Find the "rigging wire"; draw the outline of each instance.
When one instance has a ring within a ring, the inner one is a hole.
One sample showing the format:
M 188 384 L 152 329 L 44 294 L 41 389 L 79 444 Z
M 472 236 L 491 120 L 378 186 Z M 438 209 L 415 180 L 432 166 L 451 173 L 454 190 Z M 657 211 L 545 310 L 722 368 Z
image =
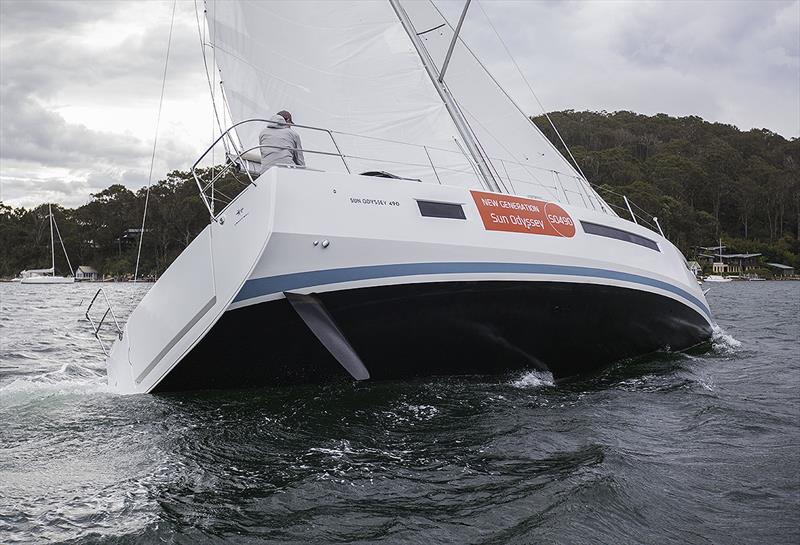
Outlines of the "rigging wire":
M 61 234 L 54 216 L 51 211 L 52 220 L 55 230 L 58 235 L 66 260 L 71 272 L 72 276 L 76 275 L 72 266 L 67 253 L 65 247 Z M 55 271 L 53 273 L 55 276 Z
M 586 182 L 591 188 L 593 186 L 586 176 L 549 115 L 543 105 L 535 91 L 514 57 L 506 43 L 502 38 L 487 13 L 484 9 L 481 1 L 479 0 L 476 3 L 486 19 L 491 29 L 502 45 L 517 71 L 552 128 L 558 137 L 568 154 L 576 168 Z
M 177 0 L 173 0 L 173 6 L 166 54 L 159 102 L 153 146 L 149 171 L 141 230 L 139 234 L 139 240 L 135 270 L 134 278 L 133 282 L 137 282 L 142 243 L 144 236 L 145 228 L 153 170 L 157 145 L 159 128 L 164 96 L 170 51 L 173 31 Z
M 464 110 L 469 116 L 476 123 L 490 136 L 494 139 L 494 141 L 514 160 L 510 162 L 517 165 L 523 169 L 535 182 L 530 182 L 545 188 L 549 188 L 550 187 L 543 183 L 534 173 L 530 171 L 530 168 L 537 168 L 551 172 L 550 170 L 524 163 L 514 155 L 508 147 L 473 114 L 469 110 Z M 551 188 L 550 193 L 558 200 L 557 194 L 553 193 L 552 188 Z M 501 161 L 505 161 L 500 158 L 497 159 Z M 457 107 L 461 109 L 461 105 Z
M 211 37 L 212 53 L 212 70 L 217 69 L 216 58 L 216 19 L 216 0 L 212 0 L 215 15 L 213 25 Z M 214 207 L 215 185 L 211 184 L 211 215 L 214 216 Z M 212 179 L 214 178 L 215 162 L 215 148 L 212 148 L 211 153 L 212 160 L 211 171 Z M 214 124 L 214 119 L 212 118 L 211 126 L 212 130 L 211 138 L 214 142 L 216 133 L 216 128 Z M 212 102 L 216 106 L 216 86 L 212 86 Z
M 201 26 L 198 10 L 197 0 L 194 0 L 196 21 L 199 35 L 204 67 L 210 94 L 212 95 L 212 103 L 213 113 L 220 131 L 221 133 L 223 130 L 222 124 L 214 97 L 214 87 L 208 65 L 208 62 L 206 52 L 206 48 L 209 44 L 206 43 L 205 32 L 205 25 Z M 223 145 L 225 146 L 226 152 L 230 152 L 227 140 L 223 140 Z M 211 47 L 216 50 L 215 45 L 211 43 Z M 204 14 L 206 11 L 204 8 Z
M 206 31 L 207 25 L 201 25 L 197 0 L 194 0 L 195 15 L 206 77 L 212 104 L 212 124 L 211 139 L 216 143 L 216 130 L 219 130 L 226 157 L 240 154 L 243 147 L 237 133 L 226 131 L 223 124 L 227 122 L 226 114 L 230 111 L 223 83 L 222 72 L 216 62 L 216 52 L 218 48 L 216 41 L 216 16 L 212 24 L 208 27 L 210 42 L 206 42 Z M 220 112 L 216 100 L 216 76 L 212 74 L 215 68 L 219 75 L 219 92 L 222 103 L 222 120 L 220 116 Z M 214 175 L 216 150 L 212 147 L 210 173 L 213 180 Z M 210 47 L 212 51 L 211 69 L 210 70 L 206 51 L 206 47 Z M 208 22 L 208 0 L 203 0 L 206 23 Z M 212 211 L 215 200 L 214 193 L 219 190 L 212 185 L 211 189 Z M 216 0 L 212 0 L 212 7 L 216 12 Z
M 500 84 L 480 59 L 460 35 L 458 40 L 477 63 L 498 89 L 535 130 L 540 132 L 532 121 L 522 110 L 513 99 Z M 533 165 L 525 165 L 493 134 L 481 123 L 477 119 L 474 115 L 470 114 L 470 117 L 474 120 L 486 131 L 491 135 L 497 143 L 513 158 L 515 162 L 521 166 L 527 171 L 529 175 L 535 179 L 537 184 L 543 187 L 549 187 L 544 184 L 532 173 L 528 169 L 528 167 L 538 168 Z M 430 4 L 449 28 L 453 31 L 453 28 L 446 17 L 433 0 L 429 0 Z M 555 147 L 543 134 L 542 136 L 543 140 L 548 144 L 558 153 Z M 456 102 L 457 107 L 463 111 L 463 107 Z M 565 164 L 571 166 L 569 162 L 562 157 Z M 475 133 L 468 121 L 467 126 Z M 552 170 L 550 169 L 541 169 L 544 170 Z
M 533 89 L 527 78 L 521 69 L 515 58 L 512 54 L 506 43 L 502 38 L 487 13 L 484 9 L 482 3 L 478 0 L 477 4 L 493 32 L 500 42 L 529 91 L 536 101 L 541 110 L 545 116 L 572 160 L 575 166 L 584 178 L 586 178 L 583 172 L 562 137 L 543 105 L 538 96 Z
M 654 216 L 649 212 L 638 205 L 629 198 L 628 201 L 632 207 L 637 209 L 647 216 L 645 218 L 634 212 L 634 216 L 650 227 L 653 231 L 657 231 L 657 227 L 646 218 L 653 218 Z M 596 186 L 592 184 L 596 189 L 618 197 L 625 198 L 626 196 L 611 189 L 605 186 Z M 605 201 L 610 207 L 620 210 L 623 214 L 616 214 L 620 217 L 628 215 L 633 211 L 624 207 Z

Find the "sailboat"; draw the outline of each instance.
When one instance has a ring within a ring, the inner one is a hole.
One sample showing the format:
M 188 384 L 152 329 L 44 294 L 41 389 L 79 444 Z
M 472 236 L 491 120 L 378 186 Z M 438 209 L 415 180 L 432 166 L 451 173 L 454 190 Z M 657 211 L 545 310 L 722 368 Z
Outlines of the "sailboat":
M 51 267 L 47 269 L 37 269 L 20 271 L 20 283 L 25 284 L 69 284 L 74 283 L 74 271 L 73 271 L 59 231 L 52 212 L 52 206 L 48 204 L 48 212 L 50 225 L 51 245 Z M 55 256 L 54 233 L 54 225 L 57 233 L 69 267 L 73 275 L 68 277 L 62 276 L 55 275 Z
M 216 64 L 223 83 L 219 109 L 233 121 L 192 168 L 211 221 L 148 291 L 120 331 L 107 357 L 109 385 L 124 393 L 243 387 L 341 379 L 398 379 L 420 375 L 504 373 L 521 369 L 540 369 L 560 378 L 591 371 L 616 360 L 664 349 L 683 350 L 710 339 L 713 321 L 711 310 L 681 252 L 659 232 L 620 217 L 567 158 L 557 151 L 491 75 L 459 34 L 469 3 L 454 27 L 431 2 L 396 0 L 367 2 L 326 0 L 307 2 L 207 2 L 206 16 Z M 292 111 L 307 165 L 276 165 L 261 172 L 258 133 L 278 110 Z M 224 146 L 228 163 L 210 172 L 197 167 Z M 223 195 L 219 182 L 232 175 L 245 186 L 238 195 Z
M 731 278 L 715 274 L 707 276 L 704 280 L 705 282 L 716 283 L 728 283 L 732 281 Z M 723 247 L 720 238 L 719 243 L 719 258 L 720 272 L 723 268 L 722 251 Z

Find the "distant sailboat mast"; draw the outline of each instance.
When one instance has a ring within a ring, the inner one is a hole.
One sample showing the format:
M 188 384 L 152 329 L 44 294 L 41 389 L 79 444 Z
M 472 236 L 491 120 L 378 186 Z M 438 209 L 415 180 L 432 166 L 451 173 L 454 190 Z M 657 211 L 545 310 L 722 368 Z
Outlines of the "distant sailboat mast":
M 72 283 L 74 280 L 74 272 L 61 235 L 53 214 L 52 208 L 52 204 L 48 204 L 48 214 L 50 225 L 51 249 L 51 267 L 47 269 L 25 270 L 20 273 L 22 284 L 55 284 Z M 55 271 L 55 234 L 58 234 L 60 243 L 62 247 L 69 268 L 71 273 L 69 277 L 56 276 Z M 50 272 L 49 277 L 46 272 Z
M 55 277 L 55 270 L 54 247 L 54 238 L 53 219 L 52 208 L 51 204 L 48 204 L 49 218 L 50 225 L 51 245 L 51 276 Z

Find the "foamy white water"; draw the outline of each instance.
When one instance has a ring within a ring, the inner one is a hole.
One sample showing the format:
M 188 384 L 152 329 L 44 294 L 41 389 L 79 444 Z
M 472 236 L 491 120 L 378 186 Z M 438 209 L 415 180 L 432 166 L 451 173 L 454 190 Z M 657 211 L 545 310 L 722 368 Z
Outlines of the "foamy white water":
M 517 388 L 532 388 L 553 387 L 555 384 L 553 375 L 549 372 L 537 371 L 527 371 L 511 382 L 511 385 Z
M 242 391 L 120 396 L 107 391 L 102 351 L 88 329 L 82 311 L 97 286 L 75 285 L 48 291 L 0 284 L 0 544 L 257 543 L 357 542 L 364 543 L 650 543 L 656 535 L 658 543 L 797 543 L 800 539 L 800 485 L 796 482 L 800 467 L 800 362 L 797 357 L 799 283 L 762 282 L 724 285 L 712 291 L 709 302 L 720 324 L 709 350 L 689 355 L 663 352 L 616 365 L 596 375 L 556 385 L 548 373 L 530 371 L 509 377 L 442 377 L 409 381 L 348 383 Z M 147 286 L 112 285 L 109 295 L 123 315 Z
M 714 325 L 712 333 L 712 345 L 714 350 L 723 353 L 728 353 L 735 352 L 742 347 L 742 342 L 736 339 L 730 334 L 726 332 L 723 328 L 718 325 Z

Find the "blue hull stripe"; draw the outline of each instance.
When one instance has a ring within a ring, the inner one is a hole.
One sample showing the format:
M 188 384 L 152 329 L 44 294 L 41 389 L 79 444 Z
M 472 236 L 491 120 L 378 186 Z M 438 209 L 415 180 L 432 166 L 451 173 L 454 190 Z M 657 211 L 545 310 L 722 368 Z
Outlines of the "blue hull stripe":
M 542 264 L 471 262 L 434 262 L 364 266 L 302 272 L 247 280 L 234 300 L 235 303 L 255 298 L 313 286 L 320 286 L 348 282 L 384 278 L 391 278 L 422 275 L 492 273 L 531 274 L 572 276 L 614 280 L 640 284 L 668 291 L 692 303 L 704 311 L 709 321 L 713 321 L 710 310 L 704 302 L 681 288 L 663 281 L 639 275 L 604 269 L 584 267 Z

